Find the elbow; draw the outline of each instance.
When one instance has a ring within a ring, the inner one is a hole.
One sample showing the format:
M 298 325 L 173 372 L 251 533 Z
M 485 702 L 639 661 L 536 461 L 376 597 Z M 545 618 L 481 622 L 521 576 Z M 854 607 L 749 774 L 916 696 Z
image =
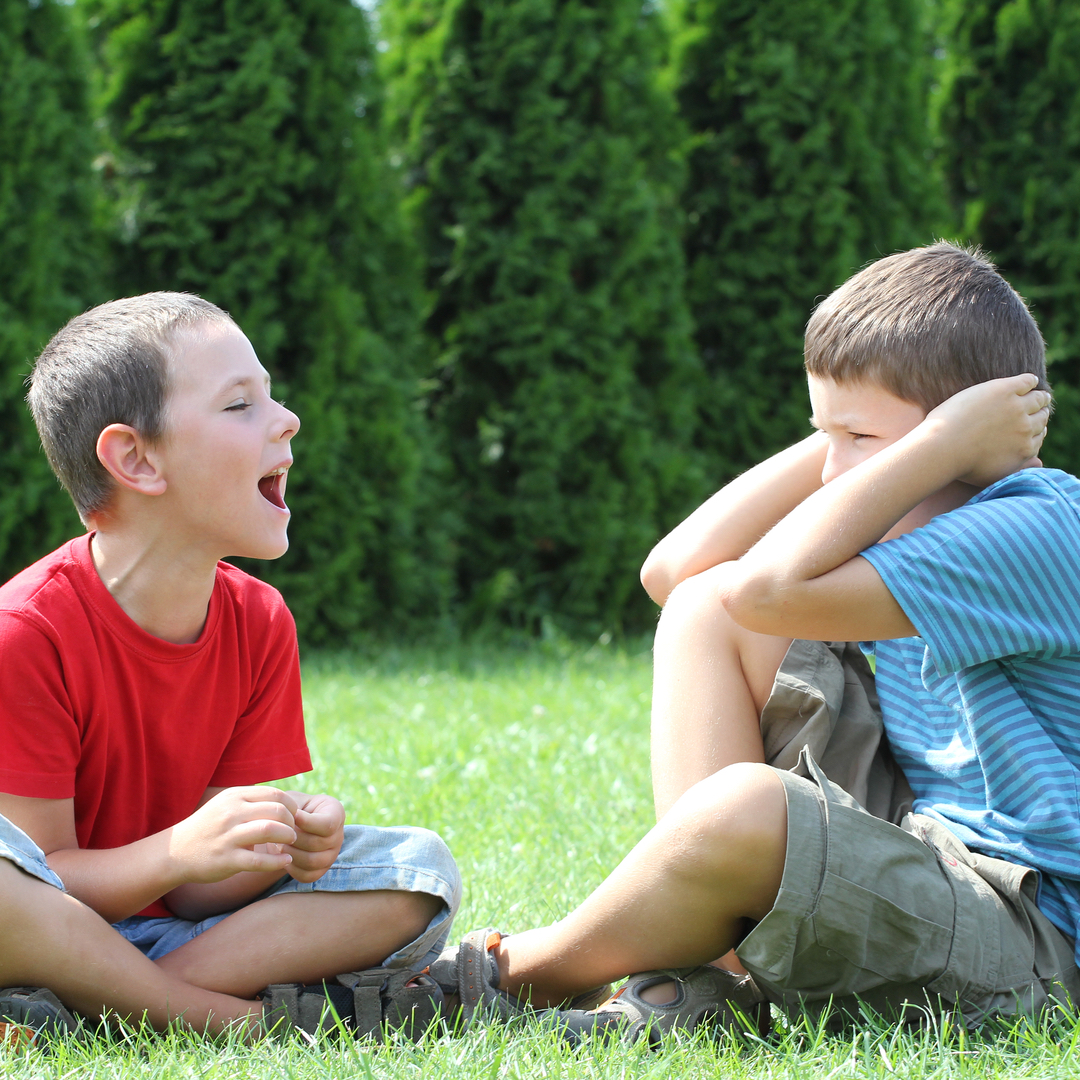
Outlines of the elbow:
M 743 570 L 728 577 L 719 590 L 720 602 L 731 619 L 740 626 L 753 632 L 784 637 L 785 591 L 781 583 L 773 573 Z
M 671 591 L 677 583 L 662 558 L 658 556 L 658 549 L 654 548 L 645 561 L 640 572 L 640 580 L 643 587 L 650 597 L 658 606 L 663 607 L 666 602 Z

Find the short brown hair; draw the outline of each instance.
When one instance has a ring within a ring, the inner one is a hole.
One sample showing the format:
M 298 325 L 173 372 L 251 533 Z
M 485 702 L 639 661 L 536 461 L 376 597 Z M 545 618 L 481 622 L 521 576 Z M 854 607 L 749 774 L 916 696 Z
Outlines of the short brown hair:
M 804 356 L 808 374 L 842 383 L 868 378 L 900 398 L 918 405 L 928 412 L 958 391 L 987 380 L 1025 373 L 1038 375 L 1040 388 L 1047 390 L 1044 340 L 1025 303 L 981 252 L 943 241 L 876 260 L 839 287 L 818 306 L 806 326 Z
M 175 332 L 204 322 L 232 321 L 224 310 L 192 293 L 158 292 L 104 303 L 72 319 L 52 338 L 34 364 L 27 398 L 48 460 L 58 479 L 71 496 L 85 525 L 92 514 L 107 507 L 115 483 L 97 457 L 96 446 L 101 431 L 111 423 L 128 424 L 153 443 L 164 434 L 166 401 L 169 391 L 167 345 Z

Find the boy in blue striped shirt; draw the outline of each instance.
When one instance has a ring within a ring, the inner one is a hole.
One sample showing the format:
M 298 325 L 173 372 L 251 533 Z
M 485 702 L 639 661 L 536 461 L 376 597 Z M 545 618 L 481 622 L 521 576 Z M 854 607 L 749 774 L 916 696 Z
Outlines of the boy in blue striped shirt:
M 878 260 L 821 303 L 806 328 L 806 365 L 816 433 L 730 483 L 660 543 L 643 568 L 643 582 L 664 609 L 656 638 L 653 749 L 658 824 L 580 907 L 554 926 L 505 937 L 491 930 L 470 934 L 432 970 L 448 989 L 459 988 L 466 1014 L 483 1005 L 514 1013 L 523 995 L 542 1005 L 627 974 L 631 981 L 597 1011 L 560 1014 L 572 1033 L 616 1025 L 633 1035 L 716 1021 L 733 1001 L 744 1008 L 866 1002 L 887 1010 L 955 1005 L 968 1022 L 1067 1003 L 1080 995 L 1076 945 L 1080 898 L 1080 482 L 1037 459 L 1050 410 L 1043 340 L 1023 301 L 979 254 L 943 243 Z M 872 729 L 878 695 L 885 731 L 913 789 L 909 814 L 873 740 L 839 735 Z M 876 689 L 845 647 L 857 641 L 876 655 Z M 817 716 L 825 737 L 809 732 Z

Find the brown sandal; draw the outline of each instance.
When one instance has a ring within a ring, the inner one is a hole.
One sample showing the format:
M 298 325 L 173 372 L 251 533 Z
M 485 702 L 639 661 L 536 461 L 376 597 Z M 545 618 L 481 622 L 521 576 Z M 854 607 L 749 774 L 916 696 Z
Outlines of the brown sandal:
M 592 1011 L 576 1009 L 559 1011 L 556 1025 L 563 1037 L 575 1044 L 592 1035 L 614 1035 L 632 1043 L 643 1037 L 655 1048 L 673 1030 L 692 1031 L 702 1027 L 746 1031 L 763 1038 L 770 1031 L 770 1006 L 751 977 L 711 966 L 658 970 L 633 975 L 611 998 Z M 675 984 L 675 998 L 663 1004 L 653 1004 L 640 997 L 643 990 L 667 982 Z
M 0 1045 L 17 1046 L 36 1046 L 42 1037 L 49 1038 L 68 1035 L 80 1036 L 82 1032 L 80 1023 L 49 989 L 37 987 L 11 987 L 0 990 Z
M 488 928 L 467 933 L 458 946 L 447 947 L 428 970 L 442 990 L 448 1005 L 456 998 L 460 1008 L 456 1023 L 459 1030 L 465 1031 L 478 1017 L 506 1022 L 524 1016 L 536 1017 L 551 1015 L 553 1011 L 533 1007 L 507 991 L 498 988 L 499 972 L 493 953 L 503 936 L 498 930 Z M 603 986 L 584 992 L 567 1003 L 571 1009 L 591 1009 L 609 996 L 610 986 Z

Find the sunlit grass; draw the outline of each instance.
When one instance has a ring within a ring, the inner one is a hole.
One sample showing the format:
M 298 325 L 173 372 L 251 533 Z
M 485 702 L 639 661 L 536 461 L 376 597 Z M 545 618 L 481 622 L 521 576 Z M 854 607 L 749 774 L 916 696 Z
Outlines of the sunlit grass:
M 353 821 L 421 825 L 435 829 L 448 840 L 461 866 L 467 888 L 454 936 L 482 925 L 517 931 L 562 916 L 600 881 L 653 820 L 648 774 L 649 655 L 646 648 L 578 647 L 551 643 L 528 649 L 468 647 L 402 650 L 373 657 L 311 657 L 305 667 L 305 697 L 316 772 L 302 783 L 341 796 Z M 923 1031 L 902 1030 L 871 1019 L 857 1031 L 835 1035 L 808 1021 L 783 1027 L 769 1040 L 711 1042 L 701 1037 L 676 1040 L 660 1052 L 614 1044 L 569 1051 L 543 1030 L 488 1028 L 460 1037 L 381 1046 L 300 1038 L 250 1047 L 174 1033 L 163 1037 L 134 1030 L 27 1051 L 0 1048 L 0 1075 L 18 1080 L 109 1080 L 124 1077 L 215 1080 L 349 1078 L 578 1078 L 810 1078 L 820 1080 L 872 1077 L 982 1078 L 1074 1077 L 1080 1074 L 1080 1028 L 1073 1022 L 1034 1024 L 1023 1021 L 974 1037 L 943 1020 Z

